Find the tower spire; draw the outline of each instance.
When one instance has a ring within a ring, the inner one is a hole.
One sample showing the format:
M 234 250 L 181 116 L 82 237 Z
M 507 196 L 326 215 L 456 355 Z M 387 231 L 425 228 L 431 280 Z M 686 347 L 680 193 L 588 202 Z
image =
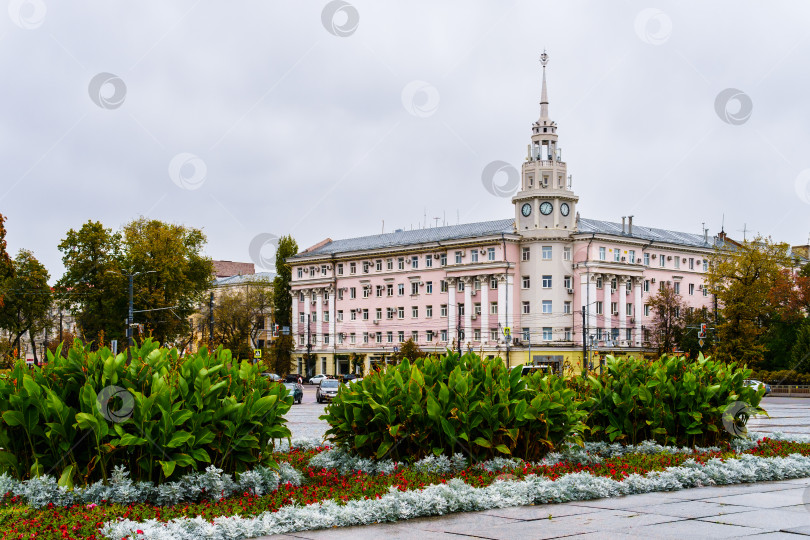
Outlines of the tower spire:
M 544 50 L 540 57 L 540 61 L 543 69 L 542 78 L 542 83 L 541 100 L 540 104 L 541 108 L 540 120 L 548 119 L 548 99 L 547 95 L 546 72 L 546 67 L 549 58 L 545 50 Z

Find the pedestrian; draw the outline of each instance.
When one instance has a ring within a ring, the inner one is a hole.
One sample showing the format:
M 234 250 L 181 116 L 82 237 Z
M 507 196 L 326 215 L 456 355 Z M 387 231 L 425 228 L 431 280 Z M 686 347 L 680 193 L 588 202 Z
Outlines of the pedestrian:
M 300 386 L 303 382 L 303 380 L 301 376 L 299 375 L 298 379 L 298 383 Z

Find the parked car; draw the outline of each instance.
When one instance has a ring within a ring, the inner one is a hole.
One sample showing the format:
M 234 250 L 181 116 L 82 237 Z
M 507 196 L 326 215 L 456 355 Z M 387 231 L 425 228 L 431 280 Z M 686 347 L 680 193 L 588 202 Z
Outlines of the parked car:
M 357 378 L 357 376 L 353 374 L 347 374 L 342 376 L 344 382 L 348 382 L 353 380 Z
M 284 384 L 287 389 L 293 397 L 294 403 L 302 404 L 303 395 L 303 386 L 295 382 L 285 382 Z
M 316 401 L 321 404 L 325 401 L 331 401 L 336 396 L 341 383 L 335 379 L 325 379 L 320 382 L 316 391 Z
M 281 378 L 278 374 L 266 372 L 262 372 L 262 376 L 266 377 L 273 381 L 277 382 L 281 380 Z
M 352 385 L 361 382 L 363 379 L 363 377 L 357 377 L 347 381 L 347 383 Z
M 296 383 L 303 382 L 304 378 L 301 374 L 296 373 L 292 373 L 285 376 L 285 382 L 291 382 Z
M 326 374 L 319 374 L 314 376 L 309 379 L 309 384 L 313 384 L 317 385 L 328 378 Z
M 744 383 L 746 386 L 753 387 L 758 391 L 764 387 L 766 396 L 771 393 L 771 387 L 767 384 L 757 380 L 745 380 Z

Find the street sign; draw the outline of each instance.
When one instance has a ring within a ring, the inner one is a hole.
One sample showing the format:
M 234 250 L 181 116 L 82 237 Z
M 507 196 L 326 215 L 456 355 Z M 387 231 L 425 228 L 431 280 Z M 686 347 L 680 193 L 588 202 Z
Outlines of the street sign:
M 506 338 L 509 338 L 511 334 L 511 328 L 509 327 L 504 327 L 503 333 Z
M 254 359 L 261 359 L 262 357 L 262 350 L 260 349 L 254 349 L 254 356 L 253 354 Z
M 704 344 L 704 340 L 703 339 L 699 339 L 699 346 L 702 348 Z
M 288 326 L 283 326 L 281 329 L 281 333 L 284 335 L 290 335 L 290 327 Z
M 111 341 L 111 351 L 113 355 L 117 355 L 118 349 L 118 340 L 114 339 L 112 340 Z
M 393 349 L 394 353 L 399 352 L 399 348 L 398 346 L 394 346 Z

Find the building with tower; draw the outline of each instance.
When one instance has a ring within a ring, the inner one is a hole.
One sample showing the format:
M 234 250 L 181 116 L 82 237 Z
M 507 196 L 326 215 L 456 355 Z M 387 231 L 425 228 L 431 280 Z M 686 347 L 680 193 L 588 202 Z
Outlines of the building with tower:
M 597 355 L 649 352 L 650 299 L 660 287 L 673 287 L 691 309 L 711 308 L 712 301 L 703 279 L 718 237 L 634 225 L 632 216 L 622 217 L 620 223 L 579 217 L 577 201 L 559 143 L 556 123 L 550 119 L 546 79 L 547 53 L 541 54 L 542 84 L 539 119 L 531 125 L 531 134 L 518 192 L 513 196 L 514 218 L 390 233 L 340 240 L 327 239 L 289 259 L 292 270 L 294 357 L 300 373 L 305 373 L 304 354 L 311 353 L 316 361 L 311 371 L 330 374 L 349 373 L 352 359 L 361 356 L 367 368 L 392 356 L 403 341 L 412 339 L 424 350 L 437 353 L 449 348 L 505 358 L 510 365 L 538 363 L 559 371 L 565 366 L 578 370 Z

